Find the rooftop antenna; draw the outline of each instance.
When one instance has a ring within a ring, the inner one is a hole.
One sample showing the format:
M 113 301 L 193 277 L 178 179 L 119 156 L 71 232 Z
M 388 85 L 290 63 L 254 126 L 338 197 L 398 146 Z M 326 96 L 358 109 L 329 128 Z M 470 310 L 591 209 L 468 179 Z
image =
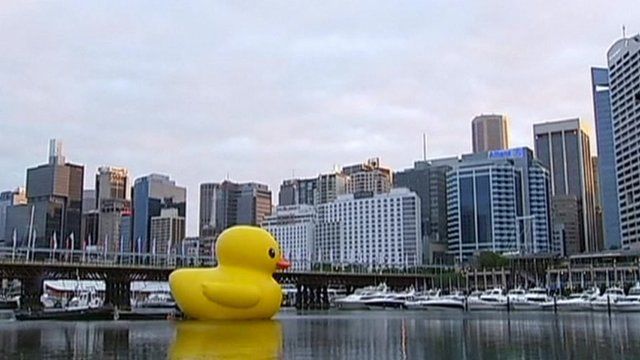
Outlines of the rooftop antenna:
M 626 27 L 623 23 L 622 28 L 623 39 L 624 38 L 626 38 Z
M 426 137 L 426 133 L 423 133 L 423 160 L 426 161 L 427 159 L 427 154 L 426 156 L 427 150 Z

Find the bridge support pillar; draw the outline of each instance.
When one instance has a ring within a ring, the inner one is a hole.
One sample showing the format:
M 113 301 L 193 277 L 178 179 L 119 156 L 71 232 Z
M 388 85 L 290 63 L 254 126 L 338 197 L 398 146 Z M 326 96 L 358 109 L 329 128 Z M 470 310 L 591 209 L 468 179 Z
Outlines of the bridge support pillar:
M 130 297 L 130 281 L 127 279 L 111 279 L 107 278 L 105 281 L 105 303 L 121 310 L 131 310 Z
M 42 290 L 43 282 L 43 274 L 38 274 L 38 275 L 20 278 L 21 287 L 20 304 L 21 309 L 38 310 L 44 308 L 40 300 Z

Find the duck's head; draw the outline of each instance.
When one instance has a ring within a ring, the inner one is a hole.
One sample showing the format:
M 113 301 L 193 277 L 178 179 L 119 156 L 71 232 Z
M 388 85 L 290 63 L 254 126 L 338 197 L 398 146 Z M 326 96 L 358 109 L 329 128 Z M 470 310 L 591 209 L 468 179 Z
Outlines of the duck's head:
M 221 233 L 216 242 L 216 253 L 219 264 L 226 266 L 234 266 L 239 267 L 272 273 L 277 269 L 287 269 L 291 264 L 284 258 L 279 245 L 270 233 L 259 227 L 247 226 L 234 226 Z

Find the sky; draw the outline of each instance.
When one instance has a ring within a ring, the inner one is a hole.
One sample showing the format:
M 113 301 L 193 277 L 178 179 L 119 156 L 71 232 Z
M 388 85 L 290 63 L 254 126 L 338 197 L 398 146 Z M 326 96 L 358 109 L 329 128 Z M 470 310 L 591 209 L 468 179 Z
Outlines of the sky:
M 127 167 L 134 178 L 152 173 L 166 174 L 188 190 L 187 234 L 197 235 L 199 183 L 225 180 L 264 182 L 271 187 L 275 203 L 279 185 L 284 178 L 317 176 L 340 165 L 354 164 L 375 156 L 392 169 L 404 169 L 422 157 L 422 133 L 426 133 L 429 159 L 471 152 L 471 119 L 481 113 L 505 113 L 511 118 L 511 146 L 532 146 L 532 124 L 577 116 L 594 127 L 589 67 L 606 65 L 606 51 L 622 34 L 622 24 L 630 35 L 640 32 L 640 4 L 637 0 L 621 1 L 219 1 L 0 1 L 0 190 L 24 186 L 27 168 L 47 162 L 48 138 L 62 139 L 68 161 L 85 165 L 85 188 L 93 188 L 95 170 L 102 165 Z

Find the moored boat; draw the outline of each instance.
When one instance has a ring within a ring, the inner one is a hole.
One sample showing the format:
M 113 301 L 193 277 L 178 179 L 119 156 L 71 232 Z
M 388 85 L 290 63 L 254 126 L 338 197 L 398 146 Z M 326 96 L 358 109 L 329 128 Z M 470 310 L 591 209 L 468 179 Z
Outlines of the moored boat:
M 476 297 L 477 296 L 469 296 L 467 299 L 467 307 L 469 311 L 490 310 L 507 310 L 507 297 L 503 293 L 502 289 L 498 288 L 493 289 L 485 292 Z
M 615 286 L 607 289 L 602 295 L 597 297 L 591 301 L 591 309 L 594 311 L 606 311 L 613 310 L 613 307 L 616 301 L 625 297 L 623 289 Z
M 629 289 L 629 293 L 625 296 L 616 300 L 613 305 L 614 310 L 620 312 L 640 312 L 640 283 L 636 283 L 634 286 Z

